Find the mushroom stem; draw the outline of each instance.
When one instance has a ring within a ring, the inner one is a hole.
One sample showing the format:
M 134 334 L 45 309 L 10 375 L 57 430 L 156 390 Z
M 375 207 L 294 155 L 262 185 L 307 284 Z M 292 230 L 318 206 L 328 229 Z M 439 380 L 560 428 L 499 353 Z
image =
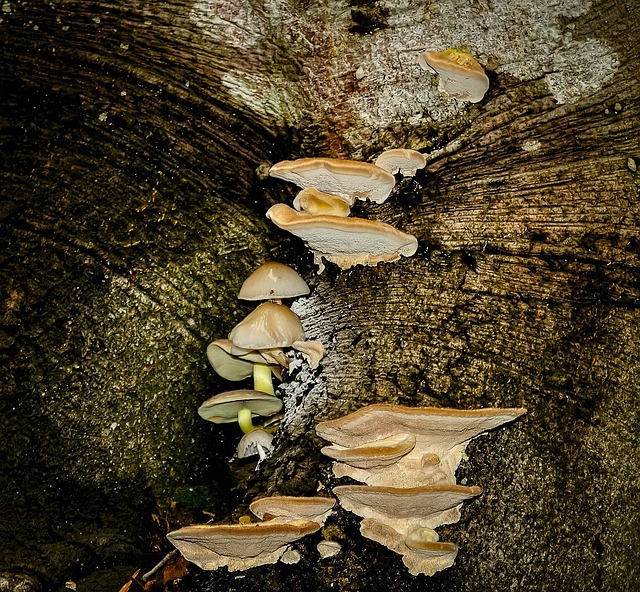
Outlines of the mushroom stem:
M 248 408 L 243 408 L 238 411 L 237 416 L 239 425 L 244 434 L 251 432 L 255 429 L 252 422 L 252 411 Z
M 253 372 L 254 390 L 264 392 L 275 396 L 272 380 L 272 375 L 270 367 L 268 365 L 259 363 L 253 363 Z

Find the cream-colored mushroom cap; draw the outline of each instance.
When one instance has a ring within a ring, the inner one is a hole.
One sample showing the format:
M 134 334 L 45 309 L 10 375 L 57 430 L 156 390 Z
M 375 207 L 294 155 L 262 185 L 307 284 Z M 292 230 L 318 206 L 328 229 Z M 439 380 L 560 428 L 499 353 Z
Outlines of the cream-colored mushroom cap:
M 414 435 L 403 433 L 350 448 L 338 446 L 327 446 L 320 449 L 323 454 L 354 467 L 363 468 L 384 467 L 394 463 L 407 454 L 415 447 L 416 439 Z
M 440 77 L 438 89 L 457 99 L 466 100 L 475 103 L 481 101 L 489 87 L 489 80 L 482 66 L 466 51 L 451 49 L 443 52 L 427 51 L 420 54 L 418 61 L 422 69 L 435 71 Z
M 321 497 L 272 496 L 263 498 L 253 501 L 250 505 L 250 510 L 253 514 L 262 519 L 277 518 L 284 517 L 292 519 L 301 519 L 314 521 L 323 524 L 330 513 L 335 504 L 335 499 L 331 498 Z
M 362 219 L 320 215 L 311 215 L 304 212 L 299 212 L 283 204 L 276 204 L 268 210 L 267 215 L 276 225 L 302 239 L 314 253 L 316 263 L 323 269 L 322 258 L 337 264 L 344 270 L 358 264 L 374 266 L 381 262 L 396 261 L 402 256 L 410 256 L 416 253 L 418 242 L 414 236 L 404 233 L 383 222 Z
M 218 525 L 191 525 L 169 533 L 167 538 L 182 554 L 186 559 L 203 569 L 215 569 L 225 565 L 232 571 L 276 562 L 284 555 L 288 544 L 320 529 L 320 525 L 314 521 L 292 520 L 290 521 L 274 521 L 246 524 Z
M 236 347 L 248 350 L 256 350 L 289 347 L 294 341 L 301 341 L 305 339 L 305 333 L 299 318 L 287 306 L 271 302 L 266 302 L 261 304 L 243 320 L 235 326 L 229 335 L 230 339 Z
M 259 391 L 240 389 L 241 390 L 228 391 L 214 396 L 203 403 L 198 410 L 198 414 L 204 419 L 216 423 L 229 423 L 238 421 L 238 411 L 249 408 L 252 417 L 261 416 L 270 416 L 280 411 L 282 407 L 282 401 L 275 396 Z
M 282 263 L 270 261 L 265 263 L 255 270 L 244 282 L 238 295 L 240 299 L 252 301 L 291 298 L 309 294 L 310 290 L 304 279 L 291 267 Z
M 375 165 L 393 174 L 399 172 L 405 176 L 414 176 L 418 169 L 424 168 L 426 164 L 426 159 L 424 155 L 414 150 L 401 149 L 392 149 L 385 151 L 378 156 L 375 162 Z
M 347 201 L 339 197 L 318 190 L 312 187 L 309 187 L 299 192 L 293 202 L 294 209 L 306 212 L 313 215 L 330 215 L 334 216 L 347 217 L 350 212 L 350 207 Z
M 320 191 L 343 197 L 351 206 L 356 199 L 369 200 L 378 203 L 383 203 L 389 195 L 395 184 L 395 179 L 390 173 L 372 164 L 358 161 L 334 159 L 330 158 L 302 158 L 291 161 L 283 161 L 273 166 L 270 170 L 270 176 L 292 182 L 303 188 L 314 187 Z

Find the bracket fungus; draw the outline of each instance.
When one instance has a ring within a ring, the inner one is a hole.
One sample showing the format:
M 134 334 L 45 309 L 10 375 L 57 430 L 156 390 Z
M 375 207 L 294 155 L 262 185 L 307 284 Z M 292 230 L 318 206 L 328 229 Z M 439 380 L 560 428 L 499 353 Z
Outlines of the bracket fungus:
M 293 234 L 304 241 L 314 254 L 314 261 L 319 267 L 319 273 L 324 270 L 322 259 L 335 263 L 342 269 L 347 269 L 357 264 L 374 266 L 381 262 L 397 261 L 402 256 L 412 256 L 416 252 L 418 244 L 416 237 L 402 232 L 387 224 L 378 221 L 355 218 L 321 215 L 313 215 L 295 210 L 284 204 L 276 204 L 268 210 L 267 215 L 277 226 Z
M 259 518 L 265 520 L 276 518 L 296 519 L 313 521 L 321 525 L 323 525 L 335 505 L 335 499 L 324 497 L 271 496 L 258 499 L 254 501 L 250 504 L 250 511 Z
M 478 486 L 446 485 L 431 485 L 406 488 L 360 485 L 344 485 L 334 487 L 333 492 L 338 497 L 341 506 L 363 518 L 373 519 L 384 523 L 400 532 L 409 532 L 418 528 L 427 528 L 434 529 L 441 525 L 455 523 L 460 519 L 459 508 L 463 502 L 477 496 L 482 492 Z
M 213 570 L 226 566 L 231 571 L 243 570 L 262 565 L 275 563 L 279 560 L 286 558 L 288 562 L 295 561 L 295 554 L 289 553 L 289 544 L 322 528 L 317 522 L 305 520 L 271 520 L 264 522 L 243 524 L 197 525 L 188 526 L 169 533 L 166 537 L 182 554 L 187 560 L 206 570 Z
M 293 202 L 294 209 L 314 215 L 330 215 L 334 216 L 347 217 L 350 212 L 350 205 L 346 200 L 334 195 L 320 191 L 311 186 L 299 192 Z
M 400 172 L 403 176 L 414 176 L 418 169 L 423 169 L 426 165 L 426 159 L 424 155 L 414 150 L 408 149 L 402 149 L 401 148 L 387 150 L 381 153 L 375 161 L 375 165 L 393 174 Z
M 457 49 L 450 49 L 443 52 L 427 51 L 420 54 L 418 60 L 419 64 L 423 69 L 437 73 L 439 77 L 438 89 L 443 92 L 457 99 L 470 101 L 476 103 L 482 100 L 489 87 L 489 80 L 483 68 L 469 52 Z
M 455 484 L 455 471 L 463 457 L 468 442 L 482 433 L 514 420 L 526 411 L 520 408 L 463 410 L 442 408 L 414 408 L 384 404 L 375 404 L 360 409 L 346 416 L 316 424 L 316 433 L 321 437 L 332 442 L 333 446 L 322 448 L 323 452 L 339 461 L 334 463 L 333 470 L 337 477 L 347 476 L 372 485 L 411 487 L 438 483 Z M 360 449 L 372 451 L 379 449 L 383 454 L 385 442 L 395 438 L 403 439 L 407 434 L 415 436 L 415 443 L 412 449 L 403 455 L 399 455 L 395 463 L 377 466 L 371 461 L 367 467 L 350 460 Z
M 229 391 L 214 396 L 205 401 L 198 409 L 198 413 L 203 419 L 216 423 L 230 423 L 237 421 L 244 433 L 249 433 L 254 429 L 252 418 L 258 416 L 269 416 L 279 412 L 283 404 L 281 400 L 265 392 L 245 389 Z
M 294 183 L 302 188 L 313 187 L 320 191 L 341 197 L 351 206 L 357 199 L 370 200 L 376 203 L 383 203 L 389 195 L 395 184 L 395 178 L 388 172 L 372 164 L 358 161 L 327 158 L 302 158 L 291 161 L 283 161 L 276 164 L 269 171 L 270 176 Z

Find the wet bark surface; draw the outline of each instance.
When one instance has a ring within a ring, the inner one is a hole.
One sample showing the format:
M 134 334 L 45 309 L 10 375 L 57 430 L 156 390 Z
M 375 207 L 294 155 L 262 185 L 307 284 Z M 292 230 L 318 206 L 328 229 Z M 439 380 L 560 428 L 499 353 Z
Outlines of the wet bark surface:
M 191 521 L 238 519 L 251 499 L 264 494 L 327 495 L 335 482 L 312 425 L 375 402 L 467 408 L 526 406 L 530 412 L 517 423 L 473 441 L 458 479 L 482 486 L 484 495 L 464 506 L 462 522 L 441 529 L 440 536 L 461 546 L 456 566 L 431 578 L 409 576 L 398 555 L 360 536 L 355 516 L 338 510 L 322 534 L 343 544 L 341 555 L 321 561 L 315 549 L 320 533 L 298 543 L 301 563 L 256 568 L 243 573 L 203 573 L 193 567 L 177 588 L 185 590 L 382 589 L 410 590 L 633 589 L 639 585 L 638 424 L 640 262 L 638 180 L 640 96 L 638 10 L 629 3 L 600 3 L 571 23 L 574 39 L 598 37 L 612 46 L 619 63 L 613 76 L 575 102 L 558 104 L 543 78 L 524 80 L 489 70 L 492 86 L 484 101 L 440 122 L 399 117 L 396 125 L 372 132 L 345 100 L 361 91 L 338 71 L 333 96 L 317 96 L 304 75 L 304 51 L 291 62 L 272 8 L 255 4 L 264 41 L 242 53 L 193 22 L 194 3 L 67 3 L 2 5 L 0 242 L 2 306 L 1 321 L 0 579 L 12 590 L 23 579 L 32 590 L 58 588 L 71 579 L 83 590 L 118 589 L 137 567 L 149 568 L 170 549 L 163 534 Z M 230 461 L 239 434 L 236 428 L 204 425 L 194 411 L 205 398 L 234 386 L 213 376 L 203 353 L 209 340 L 223 336 L 252 308 L 235 300 L 241 281 L 267 257 L 295 265 L 312 286 L 312 295 L 293 304 L 310 338 L 323 341 L 328 352 L 318 372 L 293 372 L 281 389 L 288 415 L 274 456 L 259 470 Z M 385 205 L 359 205 L 357 214 L 385 221 L 419 238 L 419 253 L 400 262 L 341 272 L 331 264 L 319 277 L 304 246 L 268 224 L 263 214 L 272 203 L 291 200 L 294 190 L 261 174 L 266 165 L 291 156 L 373 155 L 392 141 L 428 152 L 427 170 L 401 182 Z M 225 73 L 241 70 L 275 76 L 287 97 L 296 89 L 308 119 L 270 107 L 260 111 L 225 82 Z M 390 5 L 336 4 L 336 13 L 351 15 L 348 39 L 376 39 L 391 28 Z M 329 51 L 323 38 L 305 33 L 318 56 Z

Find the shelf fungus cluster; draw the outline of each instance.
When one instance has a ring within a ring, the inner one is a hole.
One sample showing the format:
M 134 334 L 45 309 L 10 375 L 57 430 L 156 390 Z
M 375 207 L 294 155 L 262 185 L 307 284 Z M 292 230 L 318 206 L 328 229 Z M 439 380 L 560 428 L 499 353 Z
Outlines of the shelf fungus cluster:
M 320 529 L 331 512 L 335 502 L 333 498 L 317 497 L 303 497 L 276 496 L 258 499 L 250 505 L 250 511 L 262 521 L 232 524 L 201 524 L 193 525 L 168 533 L 167 538 L 182 554 L 188 560 L 202 569 L 213 570 L 226 566 L 231 571 L 243 570 L 262 565 L 275 563 L 279 561 L 286 563 L 297 563 L 300 559 L 300 553 L 289 545 L 295 541 Z
M 282 408 L 282 401 L 275 396 L 272 376 L 281 379 L 281 369 L 289 366 L 291 349 L 299 351 L 312 368 L 316 368 L 325 353 L 321 342 L 307 340 L 299 317 L 281 301 L 308 294 L 310 290 L 305 281 L 289 266 L 276 262 L 268 262 L 261 266 L 244 282 L 239 294 L 240 299 L 252 301 L 264 300 L 243 320 L 234 327 L 226 339 L 219 339 L 211 343 L 207 349 L 208 359 L 214 370 L 222 377 L 233 382 L 253 378 L 253 388 L 228 391 L 211 397 L 200 406 L 198 413 L 203 419 L 217 423 L 237 422 L 244 435 L 237 447 L 238 458 L 258 455 L 262 461 L 270 451 L 273 437 L 269 430 L 253 426 L 253 419 L 259 416 L 269 417 L 279 413 Z
M 373 266 L 381 262 L 397 261 L 402 256 L 412 256 L 417 251 L 417 238 L 383 222 L 350 216 L 350 209 L 356 200 L 367 200 L 379 204 L 386 200 L 395 185 L 395 172 L 413 176 L 417 169 L 425 166 L 425 157 L 419 152 L 403 149 L 393 149 L 385 152 L 378 157 L 375 164 L 357 161 L 326 158 L 304 158 L 276 163 L 270 170 L 270 176 L 293 183 L 302 188 L 293 203 L 293 208 L 285 204 L 277 204 L 268 209 L 267 216 L 273 223 L 303 240 L 312 251 L 320 273 L 324 268 L 323 259 L 336 264 L 343 270 L 359 264 Z
M 438 526 L 457 522 L 460 518 L 460 508 L 463 502 L 482 493 L 480 487 L 456 485 L 455 473 L 470 440 L 487 431 L 514 420 L 525 412 L 522 408 L 463 410 L 436 408 L 413 408 L 376 403 L 338 419 L 322 422 L 316 426 L 317 435 L 333 443 L 321 451 L 335 460 L 333 470 L 337 477 L 349 477 L 366 485 L 341 485 L 332 489 L 342 506 L 363 518 L 360 529 L 363 535 L 402 555 L 403 561 L 412 575 L 422 574 L 431 575 L 452 565 L 458 552 L 455 543 L 441 542 L 435 530 Z

